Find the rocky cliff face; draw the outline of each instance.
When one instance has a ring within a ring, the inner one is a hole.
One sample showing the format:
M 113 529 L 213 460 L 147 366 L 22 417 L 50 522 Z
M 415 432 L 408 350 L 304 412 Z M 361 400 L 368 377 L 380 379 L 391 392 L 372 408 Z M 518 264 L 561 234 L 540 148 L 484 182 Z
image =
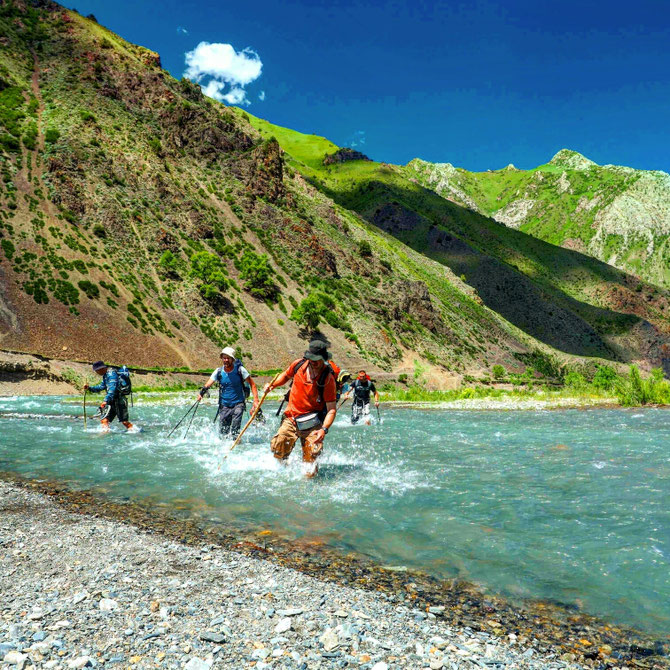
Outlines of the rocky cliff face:
M 600 166 L 576 152 L 563 149 L 558 152 L 548 164 L 529 171 L 507 169 L 482 173 L 473 173 L 445 164 L 432 164 L 416 159 L 405 167 L 406 174 L 444 197 L 492 218 L 499 222 L 542 239 L 592 256 L 665 288 L 670 288 L 670 175 L 657 171 L 646 171 L 611 165 Z

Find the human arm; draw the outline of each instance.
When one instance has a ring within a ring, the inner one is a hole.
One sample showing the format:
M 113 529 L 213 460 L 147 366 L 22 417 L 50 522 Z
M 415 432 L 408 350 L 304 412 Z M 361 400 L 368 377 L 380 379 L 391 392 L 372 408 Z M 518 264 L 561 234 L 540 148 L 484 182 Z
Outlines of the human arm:
M 251 376 L 248 376 L 246 380 L 249 383 L 253 397 L 253 403 L 251 412 L 253 412 L 259 404 L 258 389 L 256 384 Z
M 219 368 L 215 369 L 210 378 L 199 392 L 197 399 L 197 402 L 200 402 L 206 393 L 216 381 Z
M 380 399 L 379 393 L 374 384 L 372 384 L 371 390 L 372 390 L 374 394 L 375 402 L 376 407 L 379 407 Z
M 103 378 L 103 383 L 106 389 L 106 394 L 104 399 L 103 406 L 112 402 L 116 396 L 117 391 L 119 384 L 119 377 L 116 370 L 109 370 Z
M 268 391 L 268 392 L 285 384 L 291 379 L 293 375 L 289 375 L 293 368 L 293 365 L 290 368 L 283 372 L 276 378 L 265 386 L 264 391 Z

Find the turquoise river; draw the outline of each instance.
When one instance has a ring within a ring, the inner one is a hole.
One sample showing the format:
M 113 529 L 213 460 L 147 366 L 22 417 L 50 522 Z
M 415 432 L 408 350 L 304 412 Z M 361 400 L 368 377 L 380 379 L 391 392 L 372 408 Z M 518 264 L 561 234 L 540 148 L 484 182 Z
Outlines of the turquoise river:
M 110 498 L 172 507 L 201 520 L 275 530 L 288 537 L 318 539 L 344 551 L 354 551 L 391 566 L 417 568 L 437 576 L 462 578 L 513 598 L 547 598 L 570 604 L 606 619 L 662 634 L 670 632 L 670 412 L 662 410 L 460 411 L 382 407 L 382 424 L 351 426 L 344 410 L 329 433 L 318 480 L 302 477 L 298 446 L 286 468 L 274 462 L 267 443 L 276 423 L 276 403 L 267 403 L 268 424 L 251 428 L 238 448 L 222 459 L 231 443 L 221 443 L 212 424 L 214 406 L 202 407 L 186 440 L 181 429 L 168 440 L 167 433 L 193 401 L 193 395 L 164 397 L 148 395 L 131 410 L 131 418 L 144 430 L 128 435 L 117 424 L 111 434 L 103 435 L 93 420 L 84 432 L 80 407 L 66 397 L 0 397 L 0 470 L 28 477 L 64 481 L 72 487 L 104 491 Z

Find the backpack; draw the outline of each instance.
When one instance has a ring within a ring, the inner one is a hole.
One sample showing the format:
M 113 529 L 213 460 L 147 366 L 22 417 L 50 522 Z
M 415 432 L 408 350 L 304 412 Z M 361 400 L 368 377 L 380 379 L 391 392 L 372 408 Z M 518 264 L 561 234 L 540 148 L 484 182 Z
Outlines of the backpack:
M 235 359 L 233 366 L 233 372 L 236 372 L 239 376 L 242 383 L 243 392 L 245 401 L 249 398 L 251 393 L 251 389 L 250 385 L 242 376 L 240 369 L 243 365 L 241 359 Z M 221 388 L 221 372 L 223 371 L 223 367 L 220 367 L 218 377 L 219 388 Z
M 130 372 L 126 365 L 124 365 L 116 371 L 119 378 L 119 384 L 118 393 L 123 396 L 128 396 L 132 394 L 132 382 L 130 376 Z

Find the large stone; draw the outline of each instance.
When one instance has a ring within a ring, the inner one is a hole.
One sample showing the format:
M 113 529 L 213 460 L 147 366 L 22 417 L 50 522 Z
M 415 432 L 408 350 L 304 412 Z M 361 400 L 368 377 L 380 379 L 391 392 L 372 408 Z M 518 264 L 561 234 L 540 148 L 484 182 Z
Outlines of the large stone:
M 10 651 L 4 656 L 3 661 L 6 664 L 15 666 L 18 670 L 22 670 L 26 661 L 27 657 L 19 652 L 14 650 L 15 651 Z
M 339 646 L 339 639 L 337 634 L 335 630 L 328 628 L 319 639 L 326 652 L 331 651 Z
M 197 657 L 193 657 L 184 666 L 185 670 L 210 670 L 211 664 L 206 661 L 202 659 Z
M 292 625 L 290 617 L 285 617 L 280 620 L 275 627 L 273 631 L 277 634 L 280 634 L 286 632 L 291 629 Z
M 117 610 L 119 606 L 117 601 L 109 598 L 102 598 L 99 602 L 99 607 L 101 611 L 113 611 Z

